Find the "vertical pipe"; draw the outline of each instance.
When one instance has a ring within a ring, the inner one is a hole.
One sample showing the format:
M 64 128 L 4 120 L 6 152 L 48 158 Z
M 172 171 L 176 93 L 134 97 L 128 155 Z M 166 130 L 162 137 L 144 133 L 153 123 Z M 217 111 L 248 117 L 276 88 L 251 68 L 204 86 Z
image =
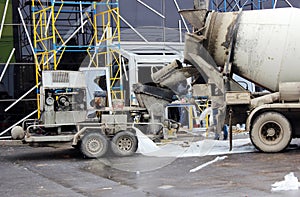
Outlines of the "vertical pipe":
M 52 69 L 56 70 L 58 65 L 57 64 L 57 56 L 56 43 L 56 39 L 55 37 L 57 36 L 54 36 L 55 34 L 53 34 L 53 64 L 53 68 L 51 68 L 51 63 L 48 61 L 50 65 L 50 69 Z M 52 6 L 51 4 L 52 8 L 51 7 L 52 11 L 52 16 L 54 16 L 55 12 L 54 14 L 55 4 L 55 0 L 52 0 Z M 54 30 L 56 28 L 55 25 L 56 20 L 51 20 L 53 21 L 52 24 L 52 29 Z M 57 17 L 58 17 L 60 13 L 57 13 Z M 55 31 L 53 32 L 55 33 Z
M 109 107 L 112 107 L 112 98 L 111 93 L 112 95 L 110 85 L 110 70 L 109 72 L 108 68 L 107 66 L 105 72 L 106 70 L 106 78 L 107 90 L 108 94 L 107 95 L 108 99 L 108 103 Z
M 165 29 L 165 24 L 166 26 L 165 21 L 165 16 L 163 19 L 163 41 L 165 44 L 166 39 L 165 36 L 166 36 Z M 162 0 L 162 10 L 164 17 L 165 15 L 165 11 L 166 7 L 165 6 L 165 0 Z
M 47 34 L 50 25 L 52 14 L 51 12 L 49 13 L 48 20 L 47 20 L 47 25 L 46 25 L 45 32 L 44 32 L 45 37 L 47 37 L 48 34 Z M 51 11 L 51 10 L 50 10 Z M 47 45 L 48 45 L 48 44 Z
M 189 112 L 189 117 L 188 115 L 189 119 L 189 130 L 193 130 L 193 125 L 194 127 L 193 123 L 193 119 L 194 121 L 193 116 L 193 110 L 192 106 L 188 106 L 189 110 L 188 114 Z
M 233 112 L 231 108 L 230 107 L 229 116 L 229 144 L 230 142 L 229 147 L 229 151 L 232 151 L 233 144 L 232 143 L 233 139 L 232 138 L 232 114 Z
M 209 115 L 208 113 L 205 117 L 205 124 L 206 130 L 207 128 L 208 129 L 209 125 Z M 206 109 L 211 106 L 209 106 L 209 101 L 207 100 L 205 105 L 205 109 Z M 206 133 L 206 137 L 208 137 L 208 130 L 207 131 Z
M 178 21 L 179 29 L 179 34 L 180 38 L 179 39 L 180 43 L 182 43 L 182 33 L 181 28 L 182 30 L 181 24 L 181 20 Z
M 39 79 L 40 75 L 39 74 L 40 66 L 38 60 L 36 56 L 35 51 L 33 51 L 33 55 L 35 58 L 35 76 L 37 91 L 36 90 L 37 104 L 37 112 L 38 120 L 40 117 L 40 99 L 38 91 L 38 87 Z M 36 24 L 35 7 L 35 1 L 32 1 L 32 7 L 33 25 L 33 31 L 34 47 L 36 50 L 37 46 L 37 42 L 36 37 L 37 37 L 36 33 L 37 29 Z M 19 11 L 21 18 L 21 12 Z M 28 39 L 30 39 L 29 36 Z
M 121 56 L 119 53 L 119 59 L 118 57 L 119 64 L 118 62 L 119 66 L 118 64 L 120 71 L 119 75 L 120 75 L 119 79 L 120 83 L 120 90 L 119 88 L 120 94 L 120 99 L 124 99 L 123 90 L 123 82 L 122 77 L 123 73 L 122 70 L 123 72 L 121 65 Z M 126 73 L 126 71 L 124 68 L 124 73 Z
M 120 56 L 121 57 L 122 67 L 124 71 L 124 76 L 125 74 L 126 81 L 128 81 L 128 76 L 126 72 L 126 68 L 124 60 L 124 58 Z
M 119 18 L 120 15 L 119 4 L 116 6 L 118 6 L 117 11 L 117 17 L 116 15 L 117 20 L 117 24 L 118 38 L 118 43 L 122 42 L 121 41 L 120 32 L 120 25 L 121 27 L 120 22 L 120 16 Z M 119 44 L 119 50 L 121 48 Z
M 94 33 L 94 37 L 95 41 L 94 44 L 96 47 L 97 43 L 99 43 L 102 41 L 98 41 L 98 36 L 97 21 L 97 11 L 96 13 L 97 6 L 95 2 L 93 2 L 92 5 L 93 22 L 94 24 L 93 23 Z M 99 62 L 98 61 L 98 57 L 97 52 L 98 54 L 98 49 L 97 47 L 97 51 L 95 47 L 96 60 L 96 64 L 95 67 L 98 67 Z M 104 25 L 105 24 L 104 21 L 104 16 L 102 16 L 102 24 L 103 28 L 105 28 Z
M 80 15 L 81 19 L 80 17 L 81 25 L 83 24 L 83 16 L 82 11 L 83 11 L 82 7 L 82 3 L 80 0 L 79 4 L 80 2 Z M 83 35 L 84 31 L 83 26 L 82 27 L 81 32 Z
M 118 53 L 120 54 L 118 54 L 120 58 L 122 58 L 122 65 L 125 67 L 123 68 L 126 79 L 128 82 L 128 77 L 126 72 L 126 68 L 125 66 L 123 57 L 121 57 L 120 50 L 121 50 L 120 41 L 121 43 L 120 32 L 120 19 L 119 15 L 120 16 L 119 4 L 117 1 L 117 12 L 116 21 L 117 19 L 116 23 L 118 42 L 119 46 L 118 44 L 118 51 L 119 49 Z M 122 75 L 119 76 L 121 76 L 120 79 L 121 83 L 122 81 L 121 86 L 120 92 L 121 94 L 121 99 L 124 99 L 124 93 L 123 84 Z M 119 62 L 120 63 L 121 65 L 121 62 Z
M 118 44 L 118 51 L 119 49 L 118 53 L 120 60 L 122 59 L 123 61 L 123 58 L 121 57 L 120 50 L 121 49 L 120 44 L 121 41 L 120 36 L 120 20 L 119 15 L 120 17 L 119 8 L 119 3 L 117 1 L 117 13 L 116 20 L 117 18 L 116 24 L 117 34 L 118 42 L 119 46 Z M 121 83 L 120 91 L 121 99 L 124 99 L 124 92 L 122 76 L 124 74 L 120 74 L 120 85 Z M 126 71 L 125 65 L 123 63 L 124 69 L 123 68 L 124 72 L 127 82 L 128 81 L 128 77 Z M 120 62 L 119 60 L 119 65 L 121 65 L 121 61 Z M 122 71 L 121 67 L 120 70 Z
M 51 15 L 52 21 L 51 19 L 52 23 L 52 45 L 53 53 L 56 53 L 56 35 L 55 31 L 56 27 L 55 26 L 56 20 L 59 15 L 62 8 L 63 4 L 61 4 L 59 10 L 56 15 L 55 17 L 55 0 L 51 0 Z M 58 69 L 57 68 L 57 65 L 54 65 L 54 70 Z M 46 62 L 49 58 L 48 55 L 46 59 Z M 50 43 L 49 44 L 50 46 Z
M 275 9 L 276 8 L 277 0 L 275 0 L 273 4 L 273 9 Z

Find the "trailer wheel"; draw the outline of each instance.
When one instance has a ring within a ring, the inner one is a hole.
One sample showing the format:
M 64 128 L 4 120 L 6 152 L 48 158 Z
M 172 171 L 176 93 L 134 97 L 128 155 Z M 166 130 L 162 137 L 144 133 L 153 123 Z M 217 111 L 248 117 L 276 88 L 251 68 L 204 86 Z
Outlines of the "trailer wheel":
M 254 122 L 252 129 L 250 132 L 250 138 L 254 146 L 261 151 L 266 152 L 279 152 L 285 149 L 289 144 L 291 140 L 292 136 L 292 132 L 290 124 L 288 120 L 282 115 L 278 113 L 274 112 L 267 112 L 258 116 Z
M 97 158 L 102 156 L 107 152 L 108 148 L 108 142 L 106 138 L 101 134 L 96 132 L 89 132 L 83 136 L 82 141 L 81 139 L 80 149 L 84 156 L 88 157 L 89 158 Z
M 133 155 L 136 151 L 138 146 L 138 142 L 137 138 L 132 132 L 126 131 L 119 131 L 112 139 L 111 144 L 111 148 L 113 153 L 119 156 L 128 156 Z

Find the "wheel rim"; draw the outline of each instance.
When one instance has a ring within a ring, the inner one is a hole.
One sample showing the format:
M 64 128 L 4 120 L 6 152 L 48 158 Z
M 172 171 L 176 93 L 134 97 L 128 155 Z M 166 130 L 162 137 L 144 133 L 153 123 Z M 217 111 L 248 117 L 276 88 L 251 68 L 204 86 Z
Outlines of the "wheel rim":
M 129 151 L 131 150 L 133 145 L 133 141 L 130 137 L 126 136 L 123 136 L 117 141 L 117 145 L 120 150 L 125 151 Z
M 103 146 L 103 145 L 100 141 L 95 138 L 92 138 L 92 140 L 91 138 L 87 144 L 87 147 L 88 151 L 94 154 L 100 152 L 102 150 Z
M 276 122 L 272 121 L 268 121 L 270 122 L 267 122 L 260 127 L 260 138 L 262 139 L 263 143 L 268 144 L 276 144 L 280 142 L 282 140 L 283 136 L 283 130 L 281 126 L 281 125 Z

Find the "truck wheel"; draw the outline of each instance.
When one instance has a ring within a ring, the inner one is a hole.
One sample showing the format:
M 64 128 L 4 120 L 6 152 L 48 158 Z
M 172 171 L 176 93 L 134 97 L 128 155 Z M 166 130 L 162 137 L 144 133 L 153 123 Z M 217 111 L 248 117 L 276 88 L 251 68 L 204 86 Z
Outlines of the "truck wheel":
M 131 132 L 127 131 L 119 131 L 112 139 L 111 144 L 111 148 L 113 153 L 119 156 L 129 156 L 133 154 L 134 154 L 137 149 L 138 143 L 137 137 Z
M 101 134 L 96 132 L 89 132 L 84 135 L 81 141 L 80 148 L 83 155 L 89 158 L 97 158 L 102 156 L 107 152 L 108 148 L 108 142 L 105 137 Z
M 267 112 L 258 116 L 254 122 L 252 129 L 250 132 L 250 138 L 254 146 L 261 151 L 266 152 L 279 152 L 285 149 L 289 144 L 291 140 L 292 136 L 292 132 L 290 124 L 288 120 L 282 115 L 278 113 L 274 112 Z

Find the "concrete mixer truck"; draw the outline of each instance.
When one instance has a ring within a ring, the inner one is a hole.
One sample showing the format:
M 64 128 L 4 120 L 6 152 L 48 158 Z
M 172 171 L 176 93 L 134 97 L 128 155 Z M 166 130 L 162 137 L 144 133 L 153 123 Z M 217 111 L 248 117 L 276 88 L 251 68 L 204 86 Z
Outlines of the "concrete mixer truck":
M 225 123 L 232 125 L 239 123 L 246 123 L 246 131 L 249 131 L 251 141 L 256 148 L 264 152 L 278 152 L 283 150 L 289 145 L 292 138 L 300 137 L 300 52 L 300 22 L 300 10 L 295 8 L 280 8 L 282 9 L 257 10 L 221 13 L 204 10 L 184 10 L 180 13 L 187 19 L 194 29 L 193 33 L 187 34 L 185 44 L 185 62 L 196 67 L 206 84 L 193 84 L 193 96 L 208 95 L 212 101 L 212 108 L 213 124 L 210 125 L 210 129 L 218 133 Z M 262 87 L 266 91 L 251 92 L 244 89 L 232 78 L 234 73 Z

